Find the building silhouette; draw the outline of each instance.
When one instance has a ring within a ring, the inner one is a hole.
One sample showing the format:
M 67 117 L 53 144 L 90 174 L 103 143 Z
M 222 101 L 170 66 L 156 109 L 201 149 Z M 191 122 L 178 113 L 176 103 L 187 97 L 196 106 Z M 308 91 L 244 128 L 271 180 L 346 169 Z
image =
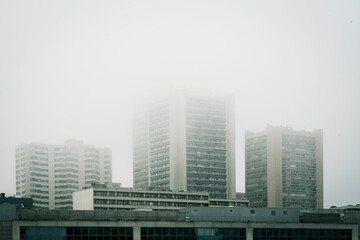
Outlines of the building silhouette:
M 219 95 L 206 92 L 192 92 L 188 90 L 170 90 L 167 94 L 153 98 L 140 105 L 135 113 L 134 122 L 133 176 L 134 188 L 142 188 L 150 186 L 163 188 L 175 191 L 202 192 L 209 192 L 211 198 L 235 199 L 235 143 L 234 100 L 232 95 Z
M 112 159 L 111 150 L 107 148 L 100 148 L 90 145 L 84 145 L 81 141 L 69 140 L 63 145 L 37 144 L 38 143 L 24 144 L 16 147 L 16 191 L 17 195 L 33 199 L 34 208 L 55 209 L 72 209 L 72 192 L 80 190 L 83 186 L 89 186 L 92 182 L 105 183 L 111 183 L 112 177 Z
M 312 132 L 298 131 L 285 127 L 276 127 L 268 125 L 266 130 L 262 132 L 254 133 L 246 131 L 245 149 L 246 195 L 250 202 L 250 206 L 255 207 L 287 207 L 310 208 L 323 208 L 323 134 L 322 130 L 316 130 Z

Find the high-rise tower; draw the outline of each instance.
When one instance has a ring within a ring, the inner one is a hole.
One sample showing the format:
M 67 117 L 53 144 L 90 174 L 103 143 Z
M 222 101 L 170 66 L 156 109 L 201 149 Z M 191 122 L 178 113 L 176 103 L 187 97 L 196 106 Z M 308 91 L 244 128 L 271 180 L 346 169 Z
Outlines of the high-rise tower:
M 252 207 L 273 207 L 277 208 L 286 207 L 315 208 L 323 208 L 323 134 L 322 130 L 316 130 L 312 132 L 296 131 L 289 128 L 268 126 L 265 131 L 257 133 L 246 131 L 245 149 L 246 193 Z
M 35 208 L 55 209 L 72 209 L 72 192 L 80 190 L 82 187 L 90 185 L 92 182 L 103 183 L 111 183 L 112 176 L 111 169 L 112 163 L 111 150 L 106 148 L 100 148 L 90 145 L 83 145 L 82 141 L 70 140 L 64 145 L 35 144 L 24 144 L 16 147 L 16 189 L 17 195 L 33 198 Z
M 182 90 L 170 90 L 168 95 L 150 100 L 136 110 L 134 122 L 134 149 L 133 153 L 134 187 L 138 188 L 150 186 L 161 187 L 175 191 L 208 192 L 215 198 L 235 198 L 235 131 L 234 100 L 232 95 L 219 95 L 208 93 L 193 92 Z

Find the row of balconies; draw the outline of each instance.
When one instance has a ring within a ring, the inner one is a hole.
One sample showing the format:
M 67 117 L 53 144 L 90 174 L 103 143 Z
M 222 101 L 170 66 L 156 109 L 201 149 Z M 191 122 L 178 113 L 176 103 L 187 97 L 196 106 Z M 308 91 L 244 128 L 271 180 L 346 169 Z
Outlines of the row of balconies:
M 76 165 L 79 161 L 79 159 L 77 158 L 66 157 L 62 157 L 60 158 L 55 158 L 54 160 L 55 164 L 58 163 L 62 164 L 65 163 L 70 163 L 68 162 L 76 163 Z
M 224 131 L 209 131 L 201 130 L 197 130 L 193 129 L 195 130 L 189 131 L 188 130 L 187 134 L 192 136 L 193 137 L 199 136 L 200 137 L 205 137 L 203 136 L 210 137 L 219 137 L 226 138 L 226 132 Z
M 187 156 L 192 157 L 194 157 L 196 160 L 198 156 L 205 156 L 209 158 L 210 156 L 210 158 L 214 156 L 215 157 L 223 157 L 225 158 L 227 156 L 226 151 L 195 151 L 187 151 Z
M 208 175 L 216 177 L 222 177 L 226 176 L 226 171 L 218 171 L 212 170 L 214 171 L 208 170 L 202 170 L 201 168 L 199 169 L 187 169 L 187 173 L 190 174 L 192 175 L 190 176 L 201 175 Z
M 195 193 L 186 193 L 182 194 L 178 193 L 170 193 L 148 192 L 127 192 L 105 191 L 99 191 L 95 190 L 94 192 L 94 196 L 108 198 L 106 197 L 120 198 L 118 197 L 131 199 L 132 198 L 143 198 L 170 199 L 199 200 L 207 200 L 208 198 L 207 194 L 205 193 L 193 194 Z
M 77 185 L 65 184 L 67 185 L 59 185 L 55 186 L 55 189 L 65 189 L 78 190 L 79 188 L 79 186 Z
M 200 138 L 194 137 L 190 135 L 188 135 L 187 138 L 187 143 L 192 144 L 196 144 L 201 143 L 201 144 L 205 143 L 210 144 L 217 144 L 226 145 L 226 138 L 210 138 L 206 137 Z
M 189 163 L 193 162 L 194 163 L 207 163 L 210 161 L 214 163 L 223 163 L 227 161 L 227 157 L 225 156 L 217 156 L 213 155 L 209 156 L 205 155 L 201 155 L 187 154 L 187 162 Z
M 49 189 L 49 185 L 47 184 L 30 183 L 30 192 L 32 188 L 33 189 L 36 188 L 43 189 Z
M 114 202 L 105 200 L 94 200 L 94 205 L 97 207 L 104 207 L 107 205 L 117 205 L 122 206 L 126 205 L 133 206 L 148 206 L 153 208 L 154 207 L 177 207 L 181 208 L 188 207 L 201 207 L 199 206 L 207 207 L 209 206 L 208 202 L 199 203 L 195 202 L 169 202 L 149 201 L 135 201 L 137 200 L 129 201 L 115 201 L 114 199 Z
M 66 194 L 68 195 L 59 196 L 55 196 L 55 200 L 70 200 L 68 199 L 72 200 L 72 194 Z
M 226 151 L 226 149 L 227 151 L 226 144 L 222 144 L 220 147 L 220 145 L 212 144 L 194 144 L 188 143 L 187 146 L 188 149 L 198 149 L 205 150 L 203 149 L 210 150 L 215 150 Z
M 209 113 L 203 114 L 199 114 L 196 112 L 190 112 L 188 111 L 186 115 L 186 118 L 187 122 L 211 123 L 216 124 L 225 124 L 226 122 L 226 115 L 221 114 L 219 115 L 212 115 Z
M 48 174 L 44 174 L 40 173 L 30 172 L 30 176 L 32 177 L 36 177 L 49 178 L 49 175 Z M 26 176 L 21 176 L 24 177 Z
M 59 180 L 55 180 L 55 185 L 66 184 L 68 183 L 79 184 L 78 180 L 76 179 L 63 179 Z
M 75 191 L 71 190 L 68 189 L 66 190 L 55 191 L 55 195 L 73 195 L 71 194 Z
M 187 163 L 187 168 L 191 169 L 192 168 L 206 168 L 215 169 L 219 169 L 223 170 L 226 169 L 226 163 L 223 162 L 219 163 L 212 163 L 198 162 L 194 162 L 192 161 Z
M 206 131 L 217 131 L 226 132 L 226 126 L 225 124 L 221 124 L 205 123 L 192 122 L 188 122 L 186 126 L 187 131 L 197 130 Z

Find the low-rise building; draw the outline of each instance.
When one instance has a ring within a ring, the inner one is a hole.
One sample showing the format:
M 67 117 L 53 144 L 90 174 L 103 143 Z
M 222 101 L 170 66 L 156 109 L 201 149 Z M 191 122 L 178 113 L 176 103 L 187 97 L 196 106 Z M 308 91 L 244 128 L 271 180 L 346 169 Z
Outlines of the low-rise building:
M 209 193 L 189 192 L 175 192 L 152 187 L 145 189 L 119 188 L 98 184 L 91 187 L 73 193 L 73 209 L 76 210 L 164 210 L 177 211 L 187 207 L 205 207 L 228 206 L 239 206 L 248 207 L 248 201 L 243 199 L 236 200 L 224 199 L 213 199 L 209 198 Z
M 301 209 L 241 208 L 232 207 L 215 208 L 203 207 L 194 207 L 176 211 L 85 211 L 63 210 L 20 210 L 17 219 L 11 220 L 11 232 L 6 239 L 84 239 L 153 240 L 157 239 L 176 240 L 192 239 L 203 240 L 262 240 L 285 239 L 300 240 L 304 239 L 321 240 L 358 240 L 359 224 L 339 222 L 319 222 L 305 223 L 300 221 Z M 334 213 L 333 209 L 322 213 Z M 319 213 L 314 211 L 315 216 Z

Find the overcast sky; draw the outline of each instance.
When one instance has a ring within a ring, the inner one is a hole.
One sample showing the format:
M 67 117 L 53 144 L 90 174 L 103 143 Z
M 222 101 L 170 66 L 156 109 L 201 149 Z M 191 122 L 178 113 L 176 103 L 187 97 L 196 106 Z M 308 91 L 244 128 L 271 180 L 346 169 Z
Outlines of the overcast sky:
M 244 130 L 259 131 L 266 129 L 266 124 L 288 126 L 298 130 L 324 129 L 324 173 L 325 207 L 360 203 L 360 0 L 337 1 L 299 1 L 228 1 L 224 0 L 212 1 L 71 1 L 22 1 L 0 0 L 0 192 L 15 194 L 15 145 L 34 142 L 56 144 L 63 144 L 65 140 L 73 138 L 83 140 L 85 144 L 93 144 L 111 148 L 113 153 L 113 181 L 120 182 L 125 186 L 132 186 L 132 108 L 135 100 L 140 101 L 145 94 L 172 86 L 179 87 L 200 87 L 222 92 L 232 92 L 236 94 L 237 154 L 237 190 L 244 192 Z

